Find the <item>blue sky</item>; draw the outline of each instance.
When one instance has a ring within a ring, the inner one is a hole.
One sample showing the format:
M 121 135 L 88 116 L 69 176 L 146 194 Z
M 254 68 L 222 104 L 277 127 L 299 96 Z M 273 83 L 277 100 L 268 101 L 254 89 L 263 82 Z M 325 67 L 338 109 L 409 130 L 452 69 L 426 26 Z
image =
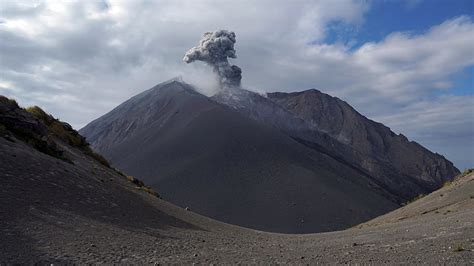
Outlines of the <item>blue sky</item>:
M 432 27 L 452 18 L 464 15 L 474 18 L 474 1 L 470 0 L 376 0 L 370 2 L 370 6 L 365 14 L 363 23 L 359 25 L 353 25 L 340 20 L 331 22 L 327 30 L 327 35 L 323 43 L 334 43 L 341 42 L 350 46 L 351 50 L 357 49 L 366 42 L 379 42 L 393 32 L 405 32 L 409 34 L 415 35 L 424 33 Z M 453 76 L 452 82 L 454 83 L 453 90 L 447 92 L 443 91 L 436 92 L 440 94 L 469 95 L 474 95 L 474 85 L 473 81 L 474 73 L 474 67 L 471 66 Z
M 406 1 L 400 0 L 380 0 L 378 1 L 373 1 L 371 6 L 365 17 L 365 22 L 364 27 L 358 33 L 358 38 L 364 41 L 379 41 L 392 32 L 407 31 L 416 34 L 422 33 L 431 27 L 439 24 L 448 19 L 462 15 L 473 16 L 473 5 L 474 1 L 470 0 L 431 0 L 419 1 L 411 0 Z
M 419 34 L 424 32 L 434 25 L 437 25 L 448 19 L 463 15 L 474 16 L 474 1 L 470 0 L 376 0 L 370 2 L 370 6 L 364 16 L 364 24 L 357 26 L 351 26 L 350 30 L 341 30 L 341 25 L 348 27 L 347 23 L 342 22 L 339 20 L 333 22 L 334 28 L 329 27 L 327 36 L 324 42 L 331 43 L 339 41 L 346 42 L 355 41 L 354 47 L 357 47 L 366 42 L 377 42 L 383 39 L 392 32 L 409 32 L 413 34 Z
M 68 1 L 45 0 L 25 1 L 3 0 L 0 7 L 0 94 L 15 98 L 24 106 L 39 105 L 49 112 L 79 128 L 136 94 L 159 83 L 178 76 L 200 88 L 202 92 L 209 95 L 215 92 L 214 76 L 211 70 L 203 64 L 185 64 L 182 60 L 184 53 L 196 44 L 204 32 L 220 29 L 233 30 L 237 36 L 237 58 L 230 61 L 242 68 L 242 83 L 244 88 L 261 92 L 278 91 L 298 91 L 315 88 L 344 100 L 365 116 L 382 123 L 433 151 L 444 155 L 461 169 L 474 166 L 474 94 L 473 90 L 474 62 L 474 28 L 473 1 L 455 0 L 244 0 L 240 1 L 200 0 Z
M 463 15 L 474 16 L 474 1 L 470 0 L 415 0 L 407 1 L 393 0 L 381 1 L 374 1 L 369 11 L 366 15 L 366 20 L 365 25 L 358 34 L 358 38 L 361 42 L 374 41 L 379 41 L 392 32 L 406 31 L 415 34 L 421 34 L 434 25 L 437 25 L 448 19 Z M 461 74 L 455 76 L 453 80 L 455 84 L 451 93 L 457 95 L 472 95 L 474 91 L 473 79 L 474 75 L 474 67 L 469 67 Z

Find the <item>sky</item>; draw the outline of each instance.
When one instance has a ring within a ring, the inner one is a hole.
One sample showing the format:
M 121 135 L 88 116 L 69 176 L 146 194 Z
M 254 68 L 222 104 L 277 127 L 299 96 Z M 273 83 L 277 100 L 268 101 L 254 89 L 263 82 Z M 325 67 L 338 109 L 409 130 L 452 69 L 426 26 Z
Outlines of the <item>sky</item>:
M 37 105 L 78 129 L 105 113 L 132 96 L 157 84 L 178 76 L 202 89 L 207 94 L 214 83 L 210 68 L 201 63 L 185 64 L 182 60 L 184 53 L 196 44 L 204 32 L 225 29 L 234 31 L 237 36 L 237 57 L 231 63 L 242 67 L 242 84 L 244 88 L 260 92 L 281 91 L 289 92 L 315 88 L 344 100 L 365 116 L 381 123 L 451 160 L 461 170 L 474 166 L 474 0 L 319 0 L 309 1 L 253 0 L 229 1 L 225 0 L 113 1 L 24 1 L 0 0 L 0 94 L 14 98 L 23 106 Z

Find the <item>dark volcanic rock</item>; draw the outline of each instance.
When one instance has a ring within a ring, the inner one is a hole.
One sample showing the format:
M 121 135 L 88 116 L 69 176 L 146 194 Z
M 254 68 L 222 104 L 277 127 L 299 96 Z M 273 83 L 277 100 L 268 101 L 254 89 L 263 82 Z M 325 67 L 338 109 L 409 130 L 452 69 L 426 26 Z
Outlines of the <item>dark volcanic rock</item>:
M 414 142 L 410 142 L 403 136 L 396 135 L 383 125 L 369 120 L 358 113 L 345 102 L 314 90 L 298 93 L 271 93 L 266 97 L 256 93 L 244 90 L 232 90 L 228 89 L 221 91 L 211 99 L 228 106 L 249 118 L 278 129 L 308 147 L 312 148 L 356 169 L 393 195 L 396 201 L 402 203 L 419 195 L 428 193 L 438 188 L 446 181 L 455 176 L 459 172 L 453 165 L 442 156 L 432 153 Z
M 20 108 L 16 102 L 5 97 L 0 95 L 0 124 L 19 134 L 30 135 L 40 139 L 47 136 L 48 131 L 46 126 L 43 124 L 35 117 L 31 114 Z
M 339 99 L 314 89 L 306 91 L 293 93 L 269 93 L 268 97 L 273 101 L 303 120 L 318 130 L 326 133 L 341 142 L 350 146 L 364 158 L 361 166 L 372 175 L 382 178 L 394 172 L 397 173 L 399 179 L 407 179 L 419 184 L 420 188 L 419 192 L 425 193 L 437 189 L 445 182 L 451 179 L 460 172 L 453 164 L 442 156 L 431 152 L 415 142 L 408 140 L 403 134 L 398 135 L 382 124 L 373 121 L 360 114 L 345 102 Z M 423 192 L 423 188 L 428 189 Z
M 13 134 L 18 138 L 19 138 L 40 151 L 53 156 L 64 159 L 62 151 L 51 138 L 48 131 L 48 127 L 32 114 L 21 108 L 19 106 L 15 101 L 0 95 L 0 126 L 6 130 L 5 135 Z M 15 141 L 11 138 L 12 141 Z
M 458 171 L 449 161 L 393 133 L 389 129 L 362 116 L 341 100 L 313 91 L 296 94 L 269 94 L 268 98 L 245 90 L 224 91 L 211 98 L 199 94 L 188 84 L 173 80 L 159 85 L 132 98 L 100 118 L 92 122 L 80 131 L 97 151 L 101 152 L 118 168 L 142 179 L 160 192 L 164 198 L 202 214 L 227 222 L 259 229 L 283 232 L 313 232 L 339 229 L 356 224 L 377 214 L 394 208 L 399 204 L 419 195 L 429 193 L 454 176 Z
M 105 155 L 115 167 L 138 177 L 155 189 L 167 200 L 202 214 L 227 222 L 258 229 L 282 232 L 315 232 L 345 228 L 397 207 L 392 195 L 380 187 L 362 173 L 326 154 L 298 142 L 280 130 L 249 118 L 237 111 L 197 93 L 188 85 L 175 81 L 159 85 L 134 97 L 104 116 L 94 121 L 81 130 L 93 147 Z

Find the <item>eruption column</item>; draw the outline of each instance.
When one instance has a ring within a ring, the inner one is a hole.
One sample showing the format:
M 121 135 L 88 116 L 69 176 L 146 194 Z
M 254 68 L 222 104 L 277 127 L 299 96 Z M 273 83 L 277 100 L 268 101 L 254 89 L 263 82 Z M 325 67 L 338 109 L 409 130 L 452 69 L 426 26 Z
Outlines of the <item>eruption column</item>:
M 227 30 L 220 30 L 213 32 L 206 32 L 200 41 L 198 46 L 191 48 L 185 55 L 183 59 L 187 64 L 197 60 L 205 62 L 213 67 L 213 71 L 219 76 L 219 81 L 222 88 L 227 87 L 240 87 L 241 80 L 242 76 L 241 75 L 242 71 L 238 66 L 230 65 L 227 58 L 236 58 L 236 53 L 234 46 L 236 39 L 235 33 Z

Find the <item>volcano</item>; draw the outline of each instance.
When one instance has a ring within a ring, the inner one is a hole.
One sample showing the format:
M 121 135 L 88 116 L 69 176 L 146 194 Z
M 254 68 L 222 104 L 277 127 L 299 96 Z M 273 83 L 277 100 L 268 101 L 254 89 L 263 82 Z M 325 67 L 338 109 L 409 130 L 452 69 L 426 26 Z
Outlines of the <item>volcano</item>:
M 364 117 L 343 101 L 316 90 L 309 90 L 296 93 L 270 93 L 265 96 L 241 89 L 225 89 L 210 98 L 198 93 L 192 85 L 173 78 L 131 98 L 103 116 L 93 121 L 79 131 L 97 152 L 101 153 L 117 168 L 142 180 L 161 194 L 166 200 L 204 215 L 224 222 L 261 230 L 286 233 L 309 233 L 344 229 L 395 209 L 408 200 L 436 189 L 459 173 L 452 163 L 440 155 L 431 152 L 420 145 L 392 132 L 389 128 Z

